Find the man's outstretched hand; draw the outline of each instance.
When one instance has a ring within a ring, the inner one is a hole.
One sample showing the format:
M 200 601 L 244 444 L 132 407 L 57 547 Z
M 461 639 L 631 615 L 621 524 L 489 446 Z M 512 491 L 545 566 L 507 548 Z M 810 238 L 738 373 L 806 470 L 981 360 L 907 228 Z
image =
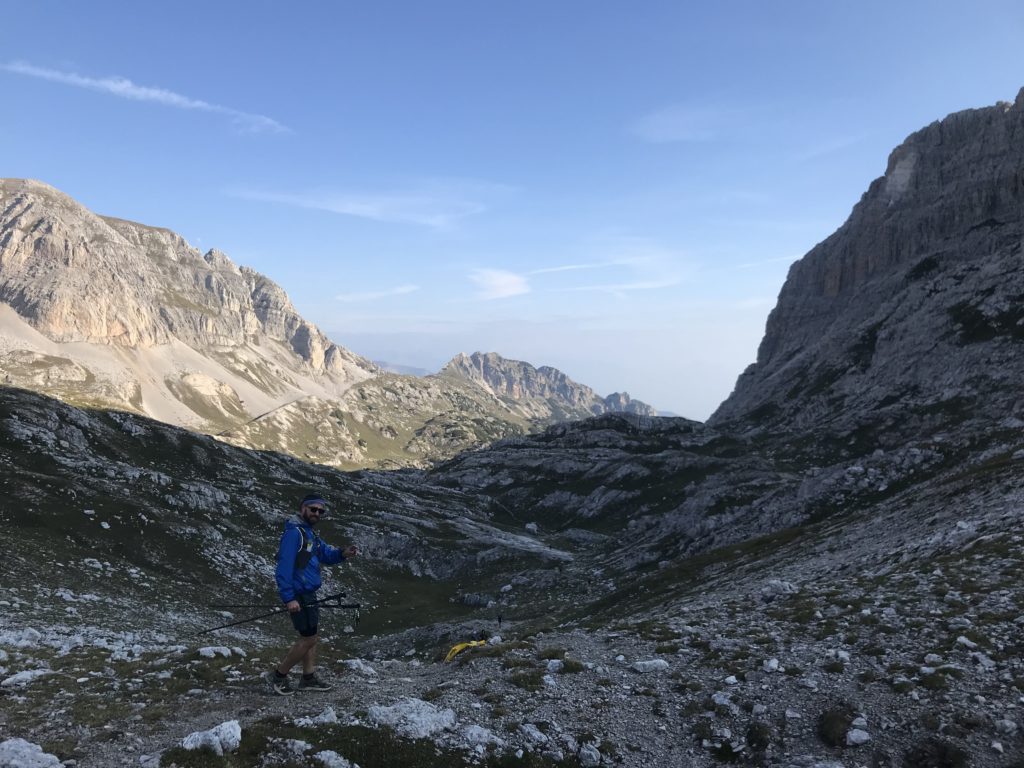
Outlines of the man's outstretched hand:
M 357 546 L 353 545 L 349 545 L 342 550 L 343 557 L 349 558 L 353 557 L 359 554 Z

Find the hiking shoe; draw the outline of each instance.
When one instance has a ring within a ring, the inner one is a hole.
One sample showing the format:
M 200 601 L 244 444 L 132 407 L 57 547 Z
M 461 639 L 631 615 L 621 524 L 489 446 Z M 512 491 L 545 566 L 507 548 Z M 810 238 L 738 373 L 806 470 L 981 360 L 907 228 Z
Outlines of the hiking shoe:
M 277 676 L 274 671 L 269 671 L 264 674 L 264 678 L 274 693 L 278 695 L 285 696 L 291 695 L 296 691 L 290 684 L 287 677 L 282 678 Z
M 332 685 L 318 678 L 315 675 L 311 677 L 302 676 L 298 684 L 298 689 L 301 690 L 324 691 L 328 691 L 332 689 Z

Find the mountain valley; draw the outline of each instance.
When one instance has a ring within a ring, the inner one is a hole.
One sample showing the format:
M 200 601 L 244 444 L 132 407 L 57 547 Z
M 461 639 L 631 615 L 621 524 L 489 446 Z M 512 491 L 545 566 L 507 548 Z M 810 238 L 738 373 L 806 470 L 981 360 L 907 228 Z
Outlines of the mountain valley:
M 73 235 L 32 215 L 34 183 L 4 182 L 0 270 L 6 386 L 0 388 L 0 531 L 5 541 L 0 602 L 0 729 L 11 752 L 44 765 L 243 766 L 269 765 L 708 766 L 725 763 L 802 768 L 1019 767 L 1024 756 L 1024 532 L 1024 419 L 1020 257 L 1024 234 L 1024 90 L 1015 102 L 956 113 L 908 137 L 838 231 L 792 266 L 756 359 L 708 423 L 659 416 L 626 396 L 601 397 L 556 371 L 483 354 L 459 355 L 437 375 L 419 378 L 386 372 L 330 342 L 295 314 L 279 288 L 215 255 L 194 253 L 169 233 L 98 218 Z M 273 698 L 260 678 L 286 646 L 291 630 L 280 616 L 197 635 L 260 611 L 218 605 L 274 605 L 273 559 L 282 520 L 310 488 L 331 501 L 324 539 L 359 544 L 361 556 L 329 573 L 325 593 L 345 592 L 362 610 L 326 609 L 322 667 L 338 684 L 332 692 Z M 199 260 L 241 320 L 233 327 L 187 292 L 156 315 L 148 298 L 85 313 L 55 290 L 41 302 L 26 263 L 32 251 L 71 261 L 133 242 L 149 243 L 153 270 Z M 218 439 L 164 415 L 200 396 Z M 147 360 L 157 385 L 111 374 L 114 360 Z M 478 638 L 488 641 L 444 661 L 453 645 Z M 274 413 L 241 425 L 258 403 Z

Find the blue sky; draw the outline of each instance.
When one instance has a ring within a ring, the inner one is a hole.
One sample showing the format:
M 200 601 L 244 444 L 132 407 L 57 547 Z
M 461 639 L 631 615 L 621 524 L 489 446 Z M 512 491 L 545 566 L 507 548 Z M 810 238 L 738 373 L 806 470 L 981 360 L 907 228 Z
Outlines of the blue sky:
M 688 417 L 706 419 L 752 360 L 789 265 L 838 227 L 905 135 L 953 111 L 1012 99 L 1024 82 L 1024 6 L 1014 2 L 591 2 L 537 2 L 209 3 L 41 2 L 5 3 L 0 64 L 0 176 L 36 178 L 55 185 L 97 212 L 171 228 L 201 249 L 215 247 L 282 284 L 302 313 L 339 342 L 368 357 L 434 370 L 459 351 L 489 351 L 562 370 L 604 395 L 617 390 Z

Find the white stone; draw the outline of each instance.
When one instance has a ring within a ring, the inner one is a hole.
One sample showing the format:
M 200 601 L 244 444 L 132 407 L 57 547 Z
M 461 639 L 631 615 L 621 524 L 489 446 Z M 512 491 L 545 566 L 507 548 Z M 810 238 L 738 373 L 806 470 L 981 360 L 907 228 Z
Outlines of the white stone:
M 0 742 L 0 765 L 4 768 L 61 768 L 62 762 L 54 755 L 44 752 L 40 746 L 20 738 L 15 738 Z
M 870 735 L 865 731 L 858 728 L 849 730 L 846 736 L 846 743 L 850 746 L 860 746 L 871 740 Z
M 983 669 L 990 670 L 996 668 L 996 662 L 984 653 L 980 652 L 972 652 L 970 656 L 974 662 L 981 666 Z
M 333 750 L 324 750 L 313 755 L 313 758 L 326 768 L 353 768 L 353 764 Z
M 360 659 L 349 659 L 343 661 L 344 666 L 350 670 L 366 677 L 376 677 L 378 674 L 374 668 L 364 662 Z
M 548 737 L 532 723 L 526 723 L 519 726 L 519 731 L 531 744 L 544 744 L 548 742 Z
M 975 649 L 979 646 L 977 644 L 966 637 L 962 635 L 957 637 L 956 643 L 965 647 L 971 650 Z
M 299 756 L 303 755 L 309 750 L 313 748 L 311 744 L 305 741 L 294 739 L 285 739 L 283 744 L 286 751 Z
M 564 667 L 564 662 L 559 659 L 551 659 L 547 661 L 546 669 L 548 673 L 558 673 L 563 671 Z
M 766 596 L 771 596 L 795 594 L 799 592 L 799 588 L 790 582 L 777 579 L 772 579 L 761 589 L 761 593 Z
M 224 646 L 209 646 L 199 648 L 197 652 L 201 657 L 208 658 L 214 658 L 217 656 L 232 657 L 232 650 Z
M 3 680 L 0 684 L 2 688 L 24 687 L 36 679 L 53 674 L 52 670 L 42 669 L 36 669 L 20 672 Z
M 733 686 L 738 684 L 739 682 L 736 676 L 731 675 L 726 677 L 724 681 L 726 685 Z
M 579 756 L 580 765 L 584 768 L 595 768 L 600 765 L 601 759 L 601 752 L 591 744 L 586 744 L 580 749 Z
M 647 673 L 663 671 L 669 668 L 668 662 L 662 659 L 653 659 L 655 660 L 639 661 L 635 662 L 629 667 L 634 671 L 640 673 Z
M 474 724 L 465 727 L 462 732 L 463 737 L 467 744 L 472 746 L 481 745 L 485 745 L 493 743 L 500 746 L 504 744 L 504 740 L 495 736 L 490 730 Z
M 309 727 L 320 724 L 331 724 L 339 722 L 336 712 L 332 707 L 328 706 L 318 715 L 314 717 L 300 717 L 295 720 L 295 725 L 302 727 Z
M 777 672 L 780 666 L 779 660 L 776 658 L 771 658 L 764 661 L 762 665 L 763 670 L 770 673 Z
M 439 709 L 428 702 L 413 698 L 405 698 L 390 707 L 380 706 L 371 706 L 368 712 L 368 718 L 373 724 L 393 727 L 401 735 L 410 738 L 425 738 L 455 726 L 456 718 L 453 709 Z
M 185 737 L 182 741 L 182 747 L 188 750 L 193 750 L 208 747 L 214 751 L 216 755 L 223 756 L 225 752 L 232 752 L 238 749 L 241 739 L 241 728 L 237 719 L 223 723 L 207 731 L 195 732 Z

